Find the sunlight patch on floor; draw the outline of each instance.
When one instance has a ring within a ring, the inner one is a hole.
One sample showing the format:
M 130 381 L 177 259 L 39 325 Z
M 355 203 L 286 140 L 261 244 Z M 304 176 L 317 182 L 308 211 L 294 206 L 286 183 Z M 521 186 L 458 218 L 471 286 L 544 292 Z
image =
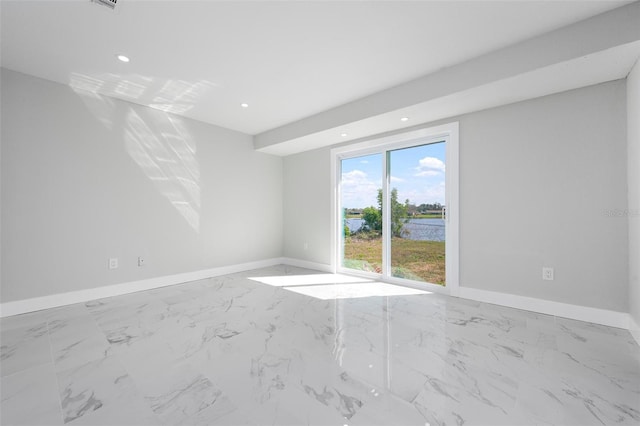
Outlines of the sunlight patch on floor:
M 369 283 L 374 281 L 370 279 L 338 274 L 307 274 L 303 275 L 289 275 L 277 276 L 255 277 L 249 279 L 273 286 L 281 287 L 300 286 L 331 284 L 358 283 Z
M 370 279 L 338 274 L 312 274 L 308 275 L 293 275 L 258 277 L 250 277 L 251 280 L 277 287 L 281 287 L 293 292 L 324 300 L 358 298 L 377 296 L 397 296 L 430 294 L 430 292 L 422 290 L 375 281 Z

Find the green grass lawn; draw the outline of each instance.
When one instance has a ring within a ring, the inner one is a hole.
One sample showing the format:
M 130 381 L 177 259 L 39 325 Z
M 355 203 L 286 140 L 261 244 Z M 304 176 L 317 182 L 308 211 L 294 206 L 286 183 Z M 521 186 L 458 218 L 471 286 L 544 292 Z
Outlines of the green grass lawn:
M 423 281 L 441 285 L 445 285 L 445 243 L 432 241 L 418 241 L 400 238 L 392 238 L 392 247 L 391 263 L 393 276 Z M 352 236 L 345 239 L 345 255 L 343 266 L 354 269 L 376 272 L 381 273 L 382 245 L 382 238 L 362 239 Z

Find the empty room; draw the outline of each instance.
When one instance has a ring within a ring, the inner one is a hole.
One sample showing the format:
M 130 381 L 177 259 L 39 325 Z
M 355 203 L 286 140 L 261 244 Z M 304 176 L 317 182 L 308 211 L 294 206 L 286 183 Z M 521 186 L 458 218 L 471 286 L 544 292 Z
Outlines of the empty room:
M 285 1 L 1 0 L 0 5 L 0 425 L 640 425 L 640 1 Z

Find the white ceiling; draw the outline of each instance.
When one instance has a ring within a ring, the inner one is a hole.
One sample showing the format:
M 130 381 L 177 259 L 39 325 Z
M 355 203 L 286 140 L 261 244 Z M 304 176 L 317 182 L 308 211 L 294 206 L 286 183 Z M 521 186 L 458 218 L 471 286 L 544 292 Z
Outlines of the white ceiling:
M 321 131 L 307 132 L 301 137 L 285 137 L 281 140 L 262 143 L 262 138 L 266 135 L 257 135 L 254 145 L 262 152 L 283 156 L 327 146 L 375 137 L 379 137 L 387 132 L 401 131 L 414 126 L 489 108 L 503 105 L 614 80 L 625 78 L 628 73 L 640 56 L 640 40 L 572 60 L 562 62 L 468 89 L 454 92 L 385 113 L 376 115 L 365 114 L 366 118 L 349 120 L 348 124 L 336 126 L 326 125 Z M 410 119 L 405 122 L 401 121 L 402 116 Z
M 1 5 L 1 61 L 3 67 L 103 94 L 150 106 L 253 135 L 305 118 L 329 109 L 632 2 L 611 0 L 603 1 L 400 1 L 161 1 L 119 0 L 115 12 L 86 0 L 60 1 L 2 0 Z M 119 52 L 131 56 L 130 64 L 121 63 L 114 58 Z M 245 101 L 250 108 L 239 107 Z

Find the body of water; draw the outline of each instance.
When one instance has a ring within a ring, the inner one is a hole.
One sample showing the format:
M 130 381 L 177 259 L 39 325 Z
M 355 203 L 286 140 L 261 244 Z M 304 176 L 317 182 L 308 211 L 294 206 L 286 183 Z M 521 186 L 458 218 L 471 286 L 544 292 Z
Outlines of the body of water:
M 428 218 L 423 218 L 421 219 L 411 219 L 406 223 L 404 225 L 404 229 L 410 232 L 404 237 L 412 240 L 435 241 L 445 241 L 445 223 L 443 219 Z M 364 224 L 364 219 L 355 218 L 347 219 L 347 225 L 352 233 L 356 231 Z

